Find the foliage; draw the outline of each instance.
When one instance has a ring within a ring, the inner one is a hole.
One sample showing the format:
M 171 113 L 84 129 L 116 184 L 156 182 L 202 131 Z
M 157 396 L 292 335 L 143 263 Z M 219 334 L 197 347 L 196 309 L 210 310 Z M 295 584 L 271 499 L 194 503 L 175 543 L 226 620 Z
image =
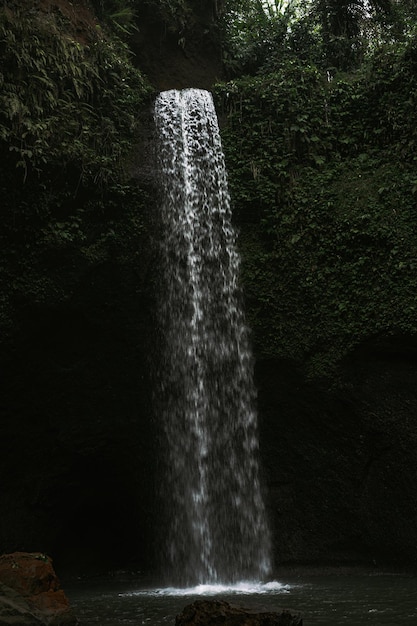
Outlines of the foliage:
M 116 274 L 125 267 L 136 273 L 137 283 L 131 287 L 136 291 L 140 289 L 142 267 L 146 260 L 146 246 L 150 238 L 144 216 L 152 200 L 148 191 L 134 183 L 114 183 L 106 187 L 105 192 L 97 186 L 79 186 L 75 198 L 72 178 L 41 175 L 40 181 L 30 175 L 23 186 L 17 172 L 13 173 L 2 167 L 0 174 L 0 190 L 2 198 L 2 229 L 0 235 L 0 323 L 3 345 L 16 333 L 22 311 L 47 308 L 53 310 L 62 306 L 76 306 L 77 298 L 82 290 L 96 292 L 93 298 L 102 298 L 107 287 L 105 283 L 112 271 Z M 103 284 L 99 286 L 93 281 L 104 275 Z
M 182 36 L 187 28 L 189 28 L 193 20 L 193 0 L 142 0 L 141 5 L 147 12 L 152 20 L 158 20 L 162 22 L 168 32 L 174 32 Z
M 229 75 L 248 73 L 253 74 L 260 68 L 274 55 L 281 53 L 286 47 L 290 27 L 296 20 L 298 0 L 291 0 L 287 3 L 277 0 L 272 4 L 263 0 L 243 0 L 227 4 L 223 22 L 224 36 L 224 46 L 223 55 L 225 67 Z
M 129 182 L 131 154 L 139 131 L 138 120 L 151 92 L 149 85 L 132 63 L 126 44 L 107 27 L 99 25 L 94 15 L 86 10 L 82 22 L 77 22 L 77 13 L 72 21 L 61 12 L 52 8 L 29 8 L 24 1 L 0 8 L 0 156 L 3 165 L 0 174 L 1 211 L 2 217 L 0 268 L 0 322 L 3 340 L 17 328 L 16 306 L 55 306 L 72 297 L 76 281 L 110 259 L 122 260 L 132 240 L 136 245 L 143 226 L 143 205 L 146 196 Z
M 396 3 L 391 0 L 375 0 L 368 2 L 361 0 L 312 0 L 308 2 L 291 1 L 241 0 L 237 3 L 226 3 L 227 10 L 224 21 L 224 61 L 229 76 L 270 72 L 285 57 L 290 56 L 315 63 L 326 69 L 333 68 L 346 71 L 356 68 L 363 62 L 369 51 L 384 41 L 391 41 L 410 30 L 410 25 L 415 23 L 410 17 L 409 2 Z
M 193 12 L 193 0 L 94 0 L 94 6 L 100 18 L 106 20 L 114 27 L 123 34 L 129 34 L 136 29 L 140 30 L 140 18 L 145 10 L 153 21 L 160 20 L 166 25 L 167 30 L 174 32 L 178 32 L 184 30 L 187 22 L 191 19 Z M 207 0 L 210 4 L 212 0 Z
M 94 0 L 93 5 L 97 14 L 100 19 L 105 20 L 117 31 L 120 36 L 129 35 L 137 28 L 135 24 L 136 15 L 136 11 L 135 7 L 137 3 L 133 0 Z
M 305 364 L 312 375 L 329 375 L 338 362 L 359 343 L 377 334 L 413 334 L 417 332 L 415 295 L 417 288 L 417 163 L 416 159 L 417 121 L 417 83 L 415 41 L 408 41 L 379 47 L 357 73 L 336 74 L 331 81 L 325 72 L 310 62 L 290 57 L 282 58 L 274 73 L 237 79 L 216 87 L 217 106 L 225 122 L 222 133 L 236 220 L 240 222 L 243 259 L 243 275 L 252 325 L 259 354 L 299 360 Z
M 376 17 L 379 22 L 386 22 L 391 13 L 391 0 L 375 0 L 369 3 L 362 0 L 316 0 L 312 5 L 311 15 L 318 23 L 322 37 L 324 54 L 327 64 L 345 70 L 355 67 L 360 63 L 366 50 L 369 38 L 372 38 L 371 19 Z
M 215 99 L 224 126 L 222 133 L 236 220 L 240 223 L 245 291 L 258 354 L 293 359 L 305 364 L 312 375 L 328 375 L 355 346 L 376 334 L 417 333 L 414 295 L 417 290 L 417 160 L 417 40 L 412 16 L 413 0 L 395 4 L 396 12 L 388 12 L 388 3 L 370 16 L 363 12 L 363 2 L 340 3 L 318 0 L 309 4 L 298 2 L 267 4 L 261 0 L 198 1 L 223 19 L 224 60 L 230 80 L 215 87 Z M 136 240 L 144 228 L 142 214 L 152 198 L 126 181 L 126 170 L 137 132 L 138 111 L 148 104 L 150 87 L 132 64 L 126 42 L 142 7 L 177 34 L 191 25 L 194 0 L 94 0 L 94 5 L 107 27 L 95 26 L 83 41 L 60 13 L 0 8 L 0 154 L 5 165 L 0 174 L 3 225 L 1 265 L 4 269 L 0 313 L 3 328 L 13 325 L 13 300 L 20 298 L 52 303 L 70 297 L 73 277 L 117 255 L 129 257 L 128 242 Z
M 90 179 L 99 185 L 120 175 L 123 160 L 131 146 L 131 136 L 135 129 L 138 110 L 150 90 L 141 74 L 131 65 L 126 47 L 118 40 L 106 36 L 99 28 L 88 45 L 76 40 L 62 22 L 63 18 L 54 13 L 26 12 L 1 8 L 0 13 L 0 55 L 2 72 L 0 76 L 0 140 L 9 146 L 10 156 L 15 158 L 17 166 L 21 168 L 24 180 L 32 171 L 38 171 L 47 166 L 72 167 L 78 170 L 82 179 Z

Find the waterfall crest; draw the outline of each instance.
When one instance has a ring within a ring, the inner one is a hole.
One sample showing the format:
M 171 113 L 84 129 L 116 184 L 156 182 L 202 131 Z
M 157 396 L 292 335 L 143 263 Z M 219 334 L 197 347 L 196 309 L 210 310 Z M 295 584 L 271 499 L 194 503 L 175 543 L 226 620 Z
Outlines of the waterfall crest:
M 176 582 L 182 584 L 224 583 L 250 579 L 260 580 L 269 574 L 269 536 L 259 478 L 257 421 L 252 359 L 238 289 L 239 261 L 232 224 L 226 172 L 216 114 L 210 92 L 203 90 L 163 91 L 156 99 L 154 116 L 158 137 L 158 166 L 160 174 L 163 272 L 160 292 L 159 321 L 163 343 L 161 362 L 158 373 L 159 387 L 157 391 L 165 441 L 167 474 L 164 478 L 164 498 L 167 503 L 169 524 L 166 530 L 166 564 Z

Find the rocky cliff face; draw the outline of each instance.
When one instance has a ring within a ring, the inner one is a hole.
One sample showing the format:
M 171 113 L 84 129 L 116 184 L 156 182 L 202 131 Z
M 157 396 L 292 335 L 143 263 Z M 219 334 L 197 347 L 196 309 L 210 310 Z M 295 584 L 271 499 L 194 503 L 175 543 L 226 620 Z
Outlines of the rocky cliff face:
M 178 3 L 180 8 L 175 12 L 176 2 L 172 3 L 172 13 L 156 10 L 158 3 L 145 4 L 138 9 L 137 18 L 137 29 L 133 32 L 130 44 L 135 55 L 135 63 L 144 71 L 158 91 L 191 87 L 210 89 L 213 84 L 221 79 L 223 74 L 216 8 L 221 3 L 206 0 L 196 3 Z M 159 6 L 164 7 L 162 2 Z
M 60 557 L 68 557 L 74 564 L 125 560 L 134 557 L 146 558 L 150 537 L 154 466 L 154 437 L 150 414 L 149 356 L 153 353 L 149 330 L 152 326 L 151 297 L 148 293 L 152 278 L 150 257 L 145 254 L 142 237 L 133 223 L 129 226 L 125 216 L 117 224 L 113 222 L 113 236 L 124 238 L 123 250 L 107 250 L 100 259 L 82 259 L 73 245 L 65 254 L 56 249 L 47 259 L 31 255 L 33 275 L 46 282 L 41 300 L 37 291 L 16 294 L 13 325 L 2 352 L 2 440 L 8 443 L 0 461 L 0 473 L 4 477 L 1 498 L 2 515 L 0 533 L 2 550 L 39 548 Z
M 195 10 L 179 2 L 178 9 L 144 3 L 133 16 L 127 10 L 119 20 L 114 2 L 43 0 L 36 3 L 18 0 L 1 9 L 0 21 L 5 79 L 2 88 L 6 106 L 1 122 L 1 155 L 8 164 L 0 176 L 3 209 L 2 262 L 0 321 L 2 328 L 1 434 L 8 447 L 0 458 L 1 492 L 0 551 L 41 550 L 53 554 L 59 567 L 106 567 L 133 563 L 153 568 L 158 508 L 155 485 L 157 426 L 153 423 L 151 370 L 158 339 L 153 303 L 158 232 L 153 219 L 156 185 L 152 182 L 149 147 L 151 95 L 153 90 L 191 85 L 207 87 L 221 74 L 212 2 L 199 3 Z M 131 58 L 148 75 L 152 87 L 132 68 Z M 128 45 L 135 53 L 130 57 L 124 56 Z M 35 96 L 37 79 L 43 96 Z
M 41 550 L 56 555 L 58 566 L 85 567 L 138 560 L 147 564 L 151 539 L 155 463 L 153 427 L 150 416 L 149 357 L 152 353 L 152 247 L 149 235 L 151 206 L 148 183 L 143 183 L 143 167 L 130 165 L 128 152 L 138 152 L 130 146 L 138 141 L 135 122 L 139 115 L 140 88 L 130 91 L 129 66 L 111 36 L 100 23 L 90 2 L 39 2 L 29 8 L 25 1 L 9 3 L 1 12 L 2 38 L 10 43 L 1 49 L 4 59 L 3 97 L 11 106 L 1 119 L 3 136 L 9 137 L 0 147 L 4 165 L 0 179 L 3 215 L 1 233 L 2 262 L 0 321 L 2 329 L 1 366 L 1 436 L 5 448 L 0 460 L 1 487 L 0 551 Z M 119 78 L 117 113 L 107 99 L 108 80 L 99 74 L 103 70 Z M 12 91 L 25 106 L 17 115 L 10 103 Z M 42 97 L 31 99 L 37 75 L 42 83 Z M 95 54 L 107 59 L 97 70 Z M 125 147 L 123 129 L 118 124 L 123 118 L 127 124 Z M 95 88 L 86 76 L 91 72 L 98 80 Z M 98 155 L 101 164 L 94 172 L 90 168 Z M 12 149 L 20 133 L 27 137 Z M 101 175 L 109 158 L 105 182 Z M 50 143 L 42 156 L 44 138 Z
M 262 437 L 261 441 L 271 518 L 274 530 L 276 557 L 280 562 L 297 561 L 311 563 L 414 564 L 417 557 L 415 548 L 416 464 L 414 451 L 417 431 L 412 415 L 417 399 L 414 381 L 417 375 L 415 354 L 409 345 L 402 353 L 399 349 L 400 339 L 385 343 L 372 342 L 351 355 L 343 365 L 343 384 L 333 386 L 308 380 L 300 367 L 293 363 L 274 361 L 258 361 L 257 372 Z
M 3 298 L 0 311 L 3 330 L 1 360 L 1 436 L 0 551 L 39 550 L 53 555 L 57 567 L 80 570 L 133 564 L 146 569 L 154 568 L 156 530 L 159 516 L 156 484 L 158 425 L 152 410 L 151 362 L 158 340 L 153 304 L 158 232 L 152 216 L 157 190 L 149 175 L 146 133 L 135 132 L 133 141 L 142 147 L 128 158 L 130 179 L 97 187 L 91 180 L 79 184 L 79 164 L 64 165 L 24 180 L 12 167 L 2 172 L 1 187 L 5 205 L 2 238 Z M 338 365 L 338 380 L 310 375 L 301 358 L 264 351 L 265 339 L 256 327 L 254 334 L 263 469 L 277 562 L 414 562 L 416 555 L 417 466 L 415 458 L 417 395 L 415 384 L 417 372 L 416 345 L 413 335 L 369 338 L 347 353 Z M 132 43 L 139 66 L 146 71 L 155 89 L 190 86 L 209 87 L 222 73 L 212 28 L 211 3 L 205 2 L 187 24 L 166 30 L 166 21 L 144 12 Z M 57 11 L 71 21 L 79 43 L 93 41 L 99 21 L 90 2 L 40 2 L 46 24 Z M 249 316 L 255 319 L 263 295 L 260 281 L 254 298 L 253 284 L 246 273 Z M 140 101 L 145 119 L 149 114 L 150 102 Z M 9 157 L 8 146 L 2 146 L 2 156 Z M 299 312 L 286 310 L 289 318 Z M 243 255 L 251 252 L 242 244 Z

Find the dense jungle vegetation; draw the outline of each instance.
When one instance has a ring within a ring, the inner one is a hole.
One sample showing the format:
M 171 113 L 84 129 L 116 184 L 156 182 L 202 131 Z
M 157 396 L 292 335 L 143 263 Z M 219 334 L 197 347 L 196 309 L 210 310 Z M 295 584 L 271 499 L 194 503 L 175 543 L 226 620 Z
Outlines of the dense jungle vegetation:
M 223 78 L 213 89 L 221 121 L 236 222 L 240 225 L 245 287 L 258 354 L 306 361 L 312 374 L 325 374 L 358 343 L 377 334 L 414 334 L 416 330 L 416 200 L 417 196 L 416 143 L 417 55 L 416 4 L 414 0 L 335 1 L 225 0 L 101 0 L 72 3 L 60 2 L 33 3 L 7 0 L 0 9 L 1 104 L 0 121 L 1 187 L 3 222 L 1 239 L 5 281 L 1 305 L 2 327 L 11 328 L 15 300 L 29 296 L 36 302 L 65 299 L 69 295 L 44 273 L 43 264 L 72 254 L 84 266 L 104 261 L 115 246 L 123 247 L 143 229 L 142 211 L 149 205 L 149 191 L 132 184 L 132 158 L 140 129 L 140 110 L 148 110 L 153 92 L 152 80 L 141 72 L 130 49 L 136 31 L 146 28 L 145 19 L 160 23 L 186 55 L 194 27 L 201 21 L 222 52 Z
M 416 4 L 407 2 L 334 2 L 326 0 L 307 3 L 246 3 L 241 15 L 229 23 L 225 62 L 231 80 L 216 87 L 217 104 L 225 119 L 224 142 L 236 217 L 240 221 L 244 264 L 244 277 L 256 342 L 264 356 L 276 355 L 306 363 L 309 374 L 325 375 L 359 343 L 382 336 L 410 336 L 416 332 L 417 171 L 416 167 L 417 39 Z

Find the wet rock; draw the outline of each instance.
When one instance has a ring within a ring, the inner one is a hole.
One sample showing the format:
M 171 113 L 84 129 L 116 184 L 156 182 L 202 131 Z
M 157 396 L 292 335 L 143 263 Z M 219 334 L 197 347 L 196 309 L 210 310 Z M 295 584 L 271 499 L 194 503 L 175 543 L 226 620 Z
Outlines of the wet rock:
M 287 610 L 281 610 L 274 612 L 260 612 L 232 605 L 224 601 L 201 600 L 193 603 L 185 607 L 181 614 L 176 617 L 176 626 L 302 626 L 303 622 L 302 618 L 300 614 L 293 614 Z
M 13 624 L 23 626 L 34 624 L 42 624 L 50 626 L 72 626 L 78 622 L 70 609 L 68 600 L 60 586 L 58 578 L 53 568 L 51 558 L 41 553 L 34 553 L 14 552 L 0 557 L 0 624 Z
M 0 625 L 11 625 L 26 626 L 39 625 L 43 623 L 39 617 L 35 615 L 28 603 L 21 595 L 9 587 L 0 583 Z

